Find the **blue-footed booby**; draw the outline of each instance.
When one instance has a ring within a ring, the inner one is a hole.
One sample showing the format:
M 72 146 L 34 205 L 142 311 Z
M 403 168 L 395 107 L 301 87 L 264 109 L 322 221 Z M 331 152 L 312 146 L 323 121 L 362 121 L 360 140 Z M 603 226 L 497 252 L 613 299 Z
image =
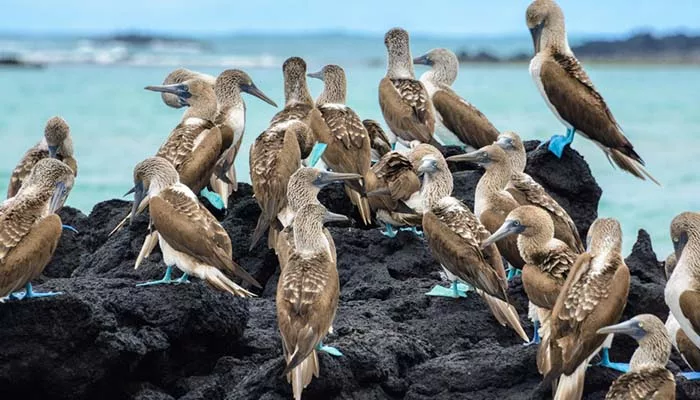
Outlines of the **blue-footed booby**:
M 7 198 L 14 197 L 19 191 L 23 181 L 29 176 L 33 168 L 39 160 L 49 157 L 57 159 L 62 161 L 74 171 L 74 176 L 77 175 L 77 163 L 73 155 L 73 144 L 69 126 L 63 118 L 56 116 L 48 120 L 45 127 L 44 138 L 38 143 L 27 151 L 15 168 L 12 173 L 8 187 Z
M 392 150 L 392 143 L 378 122 L 371 119 L 366 119 L 362 121 L 362 123 L 370 136 L 371 152 L 372 160 L 375 161 L 379 160 L 384 155 Z
M 406 146 L 413 140 L 417 140 L 423 143 L 435 143 L 433 136 L 435 128 L 435 118 L 432 103 L 428 94 L 422 83 L 415 79 L 414 71 L 410 49 L 408 32 L 400 28 L 393 28 L 386 33 L 384 40 L 388 55 L 386 76 L 379 82 L 379 102 L 385 121 L 400 142 Z
M 630 282 L 630 274 L 621 254 L 622 246 L 622 231 L 618 221 L 606 218 L 596 220 L 591 226 L 588 233 L 588 251 L 578 256 L 558 297 L 552 312 L 550 346 L 557 346 L 561 352 L 561 364 L 553 367 L 546 379 L 559 379 L 554 400 L 576 400 L 582 398 L 586 370 L 591 359 L 598 353 L 606 338 L 596 333 L 599 329 L 617 323 L 622 315 L 627 302 Z
M 132 221 L 143 199 L 148 198 L 150 216 L 152 225 L 158 232 L 158 241 L 163 254 L 163 260 L 168 268 L 165 278 L 159 281 L 149 282 L 145 285 L 168 283 L 186 283 L 189 276 L 198 277 L 217 289 L 239 296 L 252 296 L 253 294 L 232 281 L 225 273 L 234 274 L 256 287 L 260 287 L 259 283 L 248 273 L 233 261 L 231 241 L 227 233 L 219 223 L 199 201 L 191 189 L 179 181 L 178 172 L 168 160 L 160 157 L 151 157 L 137 164 L 134 170 L 134 201 L 132 211 Z M 170 280 L 170 270 L 175 266 L 184 272 L 178 280 Z
M 526 10 L 526 23 L 532 35 L 535 55 L 530 64 L 529 71 L 540 93 L 553 113 L 567 129 L 567 136 L 555 135 L 550 139 L 548 149 L 558 157 L 561 157 L 564 147 L 573 141 L 574 134 L 578 133 L 592 141 L 601 148 L 609 160 L 620 168 L 643 180 L 648 178 L 654 182 L 660 184 L 644 169 L 644 162 L 631 143 L 625 136 L 603 98 L 596 89 L 569 46 L 566 32 L 564 15 L 561 9 L 554 0 L 534 0 Z
M 612 384 L 606 396 L 606 400 L 640 400 L 647 399 L 670 400 L 675 399 L 675 380 L 672 373 L 666 369 L 671 350 L 671 344 L 663 322 L 653 315 L 649 314 L 641 314 L 625 322 L 599 329 L 597 333 L 606 335 L 613 334 L 625 334 L 630 336 L 638 342 L 639 347 L 634 353 L 630 361 L 630 371 L 617 378 Z
M 665 300 L 676 320 L 687 337 L 696 347 L 700 347 L 700 214 L 693 212 L 684 212 L 674 218 L 670 228 L 671 236 L 677 261 L 666 285 L 665 292 Z M 700 379 L 700 373 L 684 374 L 689 379 Z
M 445 144 L 453 144 L 458 141 L 471 148 L 476 149 L 492 144 L 496 139 L 499 132 L 481 111 L 458 95 L 451 87 L 457 77 L 459 69 L 459 62 L 456 55 L 452 51 L 442 48 L 436 48 L 413 60 L 414 64 L 426 65 L 432 68 L 421 75 L 420 81 L 426 89 L 432 101 L 437 119 L 446 128 L 450 135 L 446 135 L 439 129 L 434 133 Z
M 313 376 L 319 376 L 319 363 L 317 350 L 325 350 L 334 355 L 341 355 L 336 349 L 323 346 L 322 341 L 332 327 L 339 300 L 340 285 L 336 264 L 331 254 L 330 238 L 323 233 L 323 221 L 345 221 L 347 217 L 328 212 L 321 204 L 308 204 L 299 209 L 294 220 L 294 246 L 284 267 L 281 271 L 276 294 L 277 319 L 287 365 L 284 371 L 291 385 L 295 400 L 301 400 L 302 391 L 310 383 Z
M 183 68 L 178 68 L 169 73 L 163 81 L 163 85 L 181 84 L 190 79 L 200 79 L 208 83 L 213 88 L 217 77 Z M 165 104 L 173 108 L 181 108 L 187 106 L 186 102 L 182 102 L 179 97 L 175 94 L 165 92 L 161 92 L 161 98 Z
M 33 291 L 31 281 L 39 276 L 50 261 L 61 237 L 62 229 L 61 219 L 56 213 L 63 205 L 72 187 L 74 180 L 74 170 L 62 162 L 52 158 L 44 158 L 37 162 L 16 195 L 0 205 L 0 299 L 10 295 L 15 299 L 52 296 L 61 293 L 37 293 Z M 22 287 L 26 288 L 23 294 L 13 294 Z
M 691 342 L 687 334 L 681 329 L 680 325 L 672 313 L 669 313 L 666 323 L 666 327 L 673 345 L 680 354 L 687 365 L 693 371 L 700 371 L 700 348 Z M 675 253 L 671 253 L 665 260 L 665 269 L 666 279 L 668 280 L 676 266 L 677 262 Z
M 522 283 L 529 300 L 534 305 L 537 316 L 535 320 L 536 337 L 540 335 L 542 342 L 538 350 L 537 364 L 539 372 L 544 375 L 548 374 L 552 367 L 559 365 L 561 353 L 558 348 L 550 345 L 551 314 L 572 266 L 577 258 L 577 254 L 573 251 L 563 242 L 554 237 L 554 226 L 551 218 L 545 210 L 535 206 L 519 206 L 510 212 L 501 226 L 487 239 L 483 241 L 482 247 L 490 245 L 507 237 L 517 235 L 517 247 L 525 263 L 522 272 Z
M 445 160 L 439 152 L 423 156 L 419 170 L 423 177 L 422 189 L 425 212 L 423 216 L 423 229 L 432 253 L 452 281 L 452 289 L 447 289 L 437 285 L 428 295 L 455 297 L 466 297 L 465 291 L 460 289 L 458 281 L 471 285 L 489 306 L 494 316 L 501 325 L 511 327 L 525 342 L 530 341 L 520 323 L 518 314 L 514 307 L 509 304 L 507 296 L 507 281 L 501 258 L 496 245 L 482 246 L 482 242 L 488 237 L 489 233 L 467 206 L 452 196 L 453 179 Z
M 585 250 L 576 225 L 570 216 L 534 179 L 524 172 L 527 159 L 526 152 L 522 140 L 515 132 L 507 131 L 498 136 L 497 144 L 506 152 L 512 171 L 511 177 L 506 189 L 520 205 L 536 205 L 546 210 L 554 222 L 555 232 L 555 237 L 564 242 L 574 251 L 581 253 Z
M 371 161 L 371 145 L 369 135 L 358 115 L 351 108 L 346 105 L 346 94 L 347 88 L 345 72 L 339 65 L 326 65 L 319 72 L 307 74 L 311 77 L 324 81 L 324 88 L 316 101 L 316 107 L 320 111 L 323 122 L 314 132 L 318 141 L 326 145 L 322 158 L 325 164 L 332 170 L 336 172 L 358 174 L 364 177 L 370 169 Z M 354 188 L 346 184 L 345 191 L 351 201 L 358 209 L 364 225 L 368 225 L 372 222 L 370 206 L 366 197 Z

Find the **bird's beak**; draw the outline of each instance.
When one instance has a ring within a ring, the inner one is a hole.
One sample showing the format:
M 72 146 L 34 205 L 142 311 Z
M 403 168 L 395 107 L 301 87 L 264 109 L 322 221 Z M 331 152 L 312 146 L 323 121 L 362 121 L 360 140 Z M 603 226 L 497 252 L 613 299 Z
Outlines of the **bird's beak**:
M 620 323 L 602 328 L 597 331 L 598 334 L 625 334 L 630 336 L 638 340 L 644 337 L 646 333 L 639 325 L 638 321 L 634 319 L 631 319 Z
M 428 160 L 423 160 L 417 170 L 419 174 L 432 173 L 436 171 L 437 169 L 437 164 L 435 160 L 431 159 L 426 159 Z
M 57 182 L 57 183 L 49 203 L 49 209 L 51 213 L 55 213 L 62 207 L 67 196 L 67 188 L 64 182 Z
M 249 85 L 245 84 L 241 86 L 241 90 L 260 99 L 273 106 L 273 107 L 277 107 L 277 104 L 266 95 L 253 83 Z
M 533 41 L 533 45 L 535 52 L 535 54 L 539 53 L 540 49 L 540 42 L 542 31 L 544 26 L 544 22 L 543 22 L 530 29 L 530 31 Z
M 192 96 L 187 85 L 182 83 L 180 84 L 162 85 L 158 85 L 146 86 L 145 89 L 147 90 L 164 93 L 169 93 L 177 96 L 179 100 L 182 105 L 190 105 L 186 100 Z
M 324 216 L 323 221 L 324 223 L 337 222 L 348 222 L 349 220 L 350 219 L 346 216 L 341 214 L 334 213 L 330 211 L 327 210 L 325 215 Z
M 686 232 L 682 232 L 677 242 L 673 241 L 674 250 L 676 257 L 677 260 L 680 260 L 683 250 L 688 240 L 688 235 Z
M 472 152 L 468 153 L 451 156 L 445 159 L 448 161 L 453 162 L 470 162 L 475 163 L 481 165 L 485 164 L 489 160 L 488 153 L 481 150 L 477 150 Z
M 58 146 L 48 146 L 49 157 L 52 158 L 56 158 Z
M 413 59 L 413 64 L 420 65 L 427 65 L 429 66 L 433 64 L 431 60 L 429 58 L 427 54 L 420 56 Z
M 139 207 L 146 195 L 142 181 L 138 181 L 135 185 L 127 194 L 134 193 L 134 201 L 132 206 L 131 219 L 131 223 L 133 223 L 134 219 L 140 212 Z
M 353 180 L 357 181 L 362 179 L 362 175 L 357 174 L 353 173 L 340 173 L 328 171 L 322 171 L 317 179 L 317 186 L 322 187 L 327 185 L 331 183 L 347 181 Z
M 310 73 L 307 74 L 308 77 L 318 79 L 323 81 L 323 71 L 321 70 L 316 72 Z
M 525 228 L 521 225 L 514 225 L 515 221 L 511 220 L 506 220 L 500 228 L 484 241 L 482 242 L 481 249 L 484 249 L 496 242 L 509 236 L 521 233 Z

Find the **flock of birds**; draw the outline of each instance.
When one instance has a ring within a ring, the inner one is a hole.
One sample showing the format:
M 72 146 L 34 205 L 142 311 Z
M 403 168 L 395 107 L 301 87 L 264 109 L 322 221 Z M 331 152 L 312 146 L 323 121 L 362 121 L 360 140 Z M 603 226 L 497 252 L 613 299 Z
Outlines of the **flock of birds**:
M 484 115 L 450 88 L 458 73 L 458 61 L 451 51 L 439 48 L 412 60 L 407 31 L 395 27 L 384 36 L 388 55 L 388 71 L 379 84 L 379 105 L 395 140 L 390 140 L 376 121 L 363 120 L 346 104 L 346 81 L 343 69 L 333 64 L 307 76 L 323 80 L 324 90 L 314 102 L 306 85 L 306 62 L 294 56 L 283 64 L 285 104 L 250 148 L 250 174 L 256 199 L 261 209 L 251 248 L 267 233 L 267 245 L 277 253 L 281 271 L 275 299 L 288 379 L 296 400 L 319 370 L 318 350 L 339 357 L 340 351 L 321 342 L 332 329 L 340 292 L 334 239 L 323 223 L 349 219 L 328 211 L 316 198 L 322 186 L 341 181 L 364 224 L 383 223 L 385 236 L 395 237 L 397 228 L 423 236 L 451 282 L 449 289 L 438 285 L 427 295 L 460 298 L 471 289 L 481 296 L 499 323 L 512 329 L 526 342 L 530 341 L 507 295 L 508 281 L 519 270 L 530 304 L 528 316 L 536 323 L 532 343 L 538 343 L 537 367 L 547 382 L 551 382 L 555 399 L 581 399 L 588 362 L 602 349 L 602 365 L 625 372 L 612 384 L 607 399 L 675 399 L 675 378 L 666 368 L 673 343 L 694 371 L 700 366 L 700 213 L 685 212 L 670 223 L 675 252 L 667 261 L 668 284 L 664 293 L 671 312 L 666 327 L 657 317 L 646 314 L 618 323 L 627 301 L 630 275 L 621 254 L 621 225 L 614 219 L 598 219 L 591 225 L 585 247 L 574 222 L 564 209 L 525 172 L 526 154 L 521 138 L 513 132 L 500 133 Z M 134 207 L 123 223 L 148 208 L 151 222 L 136 267 L 159 244 L 167 270 L 163 279 L 141 285 L 185 283 L 192 275 L 223 291 L 246 297 L 254 294 L 231 279 L 234 275 L 259 288 L 258 281 L 233 261 L 231 241 L 225 229 L 200 201 L 199 194 L 217 208 L 225 208 L 237 182 L 233 163 L 239 151 L 245 126 L 244 91 L 276 107 L 243 70 L 227 70 L 215 77 L 179 68 L 166 77 L 164 84 L 145 88 L 160 93 L 167 106 L 188 109 L 154 157 L 146 159 L 134 167 Z M 56 214 L 71 190 L 77 170 L 69 128 L 62 118 L 48 120 L 43 140 L 27 152 L 13 172 L 6 200 L 0 208 L 0 294 L 7 300 L 57 295 L 33 292 L 31 283 L 49 262 L 65 227 Z M 529 69 L 548 106 L 567 128 L 567 136 L 554 136 L 547 145 L 559 157 L 576 132 L 597 144 L 617 166 L 642 179 L 653 179 L 568 46 L 562 11 L 553 0 L 535 0 L 527 9 L 526 18 L 536 50 Z M 486 169 L 476 188 L 474 211 L 452 196 L 453 180 L 447 161 L 471 161 Z M 615 333 L 630 335 L 640 343 L 629 364 L 611 363 L 607 351 Z M 439 149 L 446 138 L 447 134 L 476 150 L 445 159 Z M 416 81 L 413 63 L 432 67 Z M 175 280 L 171 275 L 175 266 L 184 273 Z M 436 135 L 436 119 L 447 129 Z M 686 373 L 687 379 L 699 379 L 699 373 Z

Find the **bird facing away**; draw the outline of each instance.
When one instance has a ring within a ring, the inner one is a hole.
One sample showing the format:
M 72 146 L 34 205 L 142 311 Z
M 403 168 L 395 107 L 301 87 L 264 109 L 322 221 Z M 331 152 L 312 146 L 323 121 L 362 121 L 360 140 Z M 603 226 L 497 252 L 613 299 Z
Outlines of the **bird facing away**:
M 378 160 L 387 153 L 392 150 L 392 143 L 378 122 L 371 119 L 366 119 L 362 121 L 362 123 L 369 134 L 371 147 L 371 155 L 373 160 Z
M 630 360 L 630 371 L 617 378 L 612 384 L 606 396 L 606 400 L 638 400 L 647 399 L 670 400 L 675 399 L 675 380 L 672 373 L 666 369 L 671 350 L 671 344 L 663 322 L 653 315 L 649 314 L 640 314 L 625 322 L 599 329 L 598 334 L 627 334 L 636 340 L 639 346 Z
M 74 179 L 74 171 L 61 161 L 51 158 L 43 158 L 36 163 L 16 196 L 0 205 L 0 298 L 6 297 L 21 288 L 25 288 L 24 296 L 12 294 L 15 299 L 52 296 L 60 293 L 37 293 L 33 291 L 31 281 L 39 276 L 50 261 L 61 237 L 62 229 L 61 219 L 56 213 L 63 205 L 73 185 Z
M 588 251 L 579 255 L 571 270 L 552 311 L 551 338 L 549 345 L 559 347 L 561 354 L 561 364 L 553 367 L 546 379 L 560 378 L 554 399 L 569 400 L 582 399 L 586 369 L 590 361 L 598 352 L 603 345 L 605 337 L 597 334 L 598 329 L 617 323 L 622 315 L 627 302 L 630 280 L 630 274 L 621 254 L 622 234 L 619 222 L 613 219 L 597 219 L 589 229 Z
M 497 144 L 506 152 L 512 171 L 511 177 L 506 189 L 520 205 L 536 205 L 546 210 L 554 222 L 555 230 L 555 237 L 563 241 L 572 249 L 581 254 L 585 250 L 576 225 L 565 209 L 558 204 L 534 179 L 524 172 L 527 159 L 526 152 L 521 138 L 514 132 L 508 131 L 498 136 Z
M 169 271 L 176 266 L 185 273 L 176 281 L 166 280 L 156 281 L 151 284 L 186 282 L 189 276 L 196 276 L 215 288 L 239 296 L 253 296 L 250 292 L 233 282 L 225 273 L 234 274 L 257 287 L 261 287 L 255 279 L 232 260 L 232 248 L 231 241 L 227 233 L 219 223 L 199 201 L 191 189 L 179 181 L 178 173 L 169 161 L 160 157 L 151 157 L 137 164 L 134 170 L 134 202 L 132 210 L 132 221 L 143 199 L 148 198 L 151 222 L 159 234 L 159 244 L 163 254 L 163 259 Z
M 458 141 L 474 149 L 480 148 L 493 143 L 497 138 L 499 132 L 481 111 L 458 95 L 451 87 L 456 79 L 459 68 L 459 62 L 456 56 L 452 51 L 442 48 L 436 48 L 413 60 L 414 64 L 426 65 L 432 68 L 421 75 L 420 81 L 427 90 L 435 110 L 435 115 L 451 135 L 441 135 L 441 130 L 435 131 L 444 144 L 453 144 Z
M 74 176 L 77 176 L 77 163 L 73 155 L 73 144 L 69 126 L 63 118 L 56 116 L 48 120 L 45 127 L 44 138 L 38 143 L 27 151 L 14 169 L 12 173 L 8 187 L 7 198 L 14 197 L 20 189 L 24 180 L 29 176 L 32 170 L 38 161 L 45 158 L 54 158 L 62 161 L 74 171 Z
M 335 172 L 359 174 L 364 177 L 370 169 L 371 159 L 371 146 L 369 134 L 356 113 L 346 105 L 346 94 L 347 88 L 345 72 L 339 65 L 326 65 L 319 72 L 307 74 L 311 77 L 324 81 L 324 89 L 316 101 L 316 107 L 320 111 L 323 122 L 315 132 L 317 140 L 327 146 L 322 155 L 322 159 L 329 168 Z M 370 208 L 367 198 L 355 189 L 346 184 L 345 190 L 352 203 L 357 207 L 364 224 L 369 225 L 372 221 Z
M 458 288 L 458 280 L 471 285 L 489 306 L 494 316 L 502 326 L 510 326 L 525 342 L 529 340 L 520 323 L 517 312 L 513 306 L 508 303 L 506 277 L 500 254 L 494 245 L 482 247 L 482 241 L 488 237 L 489 233 L 465 205 L 451 195 L 453 186 L 452 177 L 446 162 L 439 152 L 424 156 L 418 171 L 423 177 L 424 207 L 426 211 L 423 216 L 423 229 L 432 254 L 441 265 L 452 282 L 452 288 L 448 289 L 438 286 L 438 290 L 432 290 L 428 295 L 452 297 L 466 297 L 466 293 Z
M 526 10 L 526 23 L 532 35 L 535 55 L 530 64 L 529 71 L 541 95 L 552 112 L 567 129 L 567 136 L 554 135 L 549 142 L 549 150 L 557 156 L 561 157 L 564 147 L 572 142 L 576 132 L 594 142 L 604 152 L 611 163 L 641 179 L 649 179 L 659 184 L 644 168 L 644 162 L 622 131 L 602 96 L 596 89 L 569 46 L 565 26 L 564 13 L 554 0 L 535 0 Z
M 696 347 L 700 347 L 700 214 L 692 212 L 684 212 L 675 217 L 671 224 L 670 230 L 677 262 L 669 278 L 665 288 L 665 300 L 671 312 L 688 338 Z
M 549 345 L 551 322 L 551 314 L 569 273 L 578 255 L 563 242 L 554 237 L 554 227 L 550 215 L 541 208 L 533 206 L 519 206 L 508 214 L 502 226 L 483 242 L 482 246 L 486 246 L 513 235 L 517 235 L 517 246 L 525 263 L 522 273 L 522 283 L 529 300 L 534 305 L 537 316 L 535 330 L 540 324 L 539 335 L 543 339 L 538 351 L 538 369 L 542 375 L 547 375 L 552 367 L 558 365 L 560 353 L 557 348 Z
M 222 140 L 221 153 L 216 165 L 215 170 L 210 179 L 209 184 L 222 200 L 222 204 L 225 209 L 228 203 L 228 198 L 233 191 L 237 190 L 237 180 L 234 162 L 240 148 L 245 130 L 246 118 L 246 105 L 240 93 L 247 93 L 258 98 L 275 107 L 278 106 L 256 86 L 252 79 L 246 72 L 236 69 L 230 69 L 222 72 L 216 79 L 214 89 L 218 105 L 218 113 L 213 122 L 220 129 Z
M 348 218 L 328 212 L 321 204 L 309 204 L 299 210 L 294 221 L 294 247 L 285 266 L 281 271 L 276 296 L 277 319 L 282 341 L 286 364 L 284 372 L 292 386 L 294 400 L 300 400 L 303 389 L 311 382 L 312 376 L 319 376 L 319 363 L 317 350 L 322 350 L 322 340 L 331 328 L 338 304 L 340 286 L 336 264 L 329 251 L 330 246 L 328 237 L 323 233 L 323 221 L 345 220 Z
M 686 364 L 694 371 L 700 371 L 700 349 L 692 343 L 685 332 L 681 329 L 680 325 L 671 312 L 669 315 L 665 324 L 670 338 L 673 345 L 680 354 Z M 671 253 L 665 260 L 665 271 L 666 279 L 668 280 L 676 266 L 677 262 L 675 253 Z
M 163 81 L 163 85 L 168 85 L 179 84 L 191 79 L 200 79 L 206 82 L 213 88 L 217 77 L 183 68 L 178 68 L 169 73 Z M 180 98 L 175 94 L 165 92 L 161 92 L 161 97 L 164 103 L 170 107 L 175 108 L 181 108 L 187 106 L 187 102 L 181 102 Z
M 435 120 L 432 102 L 423 84 L 415 78 L 409 43 L 409 34 L 401 28 L 393 28 L 386 33 L 384 40 L 388 55 L 387 72 L 379 85 L 379 102 L 385 121 L 400 142 L 407 146 L 410 141 L 417 140 L 423 143 L 434 143 L 433 135 L 435 128 Z

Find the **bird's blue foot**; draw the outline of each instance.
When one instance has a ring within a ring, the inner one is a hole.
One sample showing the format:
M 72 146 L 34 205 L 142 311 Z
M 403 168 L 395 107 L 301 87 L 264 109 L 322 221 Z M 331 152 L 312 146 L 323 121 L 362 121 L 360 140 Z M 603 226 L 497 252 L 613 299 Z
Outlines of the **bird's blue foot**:
M 69 230 L 77 234 L 80 232 L 77 229 L 70 225 L 62 225 L 62 229 L 67 230 Z
M 562 156 L 565 146 L 573 142 L 575 130 L 573 129 L 567 129 L 567 133 L 566 136 L 557 135 L 551 136 L 548 147 L 549 151 L 551 152 L 559 158 Z
M 395 151 L 396 149 L 397 142 L 395 142 L 391 144 L 391 147 L 392 151 Z
M 168 266 L 166 270 L 165 274 L 162 279 L 159 280 L 146 282 L 135 285 L 137 286 L 149 286 L 163 284 L 169 284 L 177 282 L 177 281 L 172 279 L 172 266 Z
M 314 167 L 318 162 L 321 158 L 324 152 L 327 147 L 327 144 L 319 142 L 317 142 L 312 149 L 311 153 L 309 157 L 309 167 Z
M 222 210 L 226 207 L 220 195 L 216 193 L 211 191 L 205 187 L 200 193 L 201 196 L 207 199 L 212 206 L 219 210 Z
M 423 237 L 424 235 L 422 231 L 419 231 L 415 226 L 413 227 L 405 227 L 398 229 L 401 231 L 406 231 L 414 233 L 415 235 L 419 237 Z
M 530 342 L 524 344 L 524 346 L 527 346 L 536 345 L 540 344 L 541 340 L 539 333 L 539 321 L 534 321 L 533 323 L 533 327 L 534 331 L 533 338 Z
M 629 372 L 629 364 L 625 363 L 621 363 L 611 362 L 609 356 L 609 349 L 604 347 L 601 352 L 602 361 L 595 365 L 608 368 L 624 373 Z
M 41 293 L 33 291 L 32 283 L 27 283 L 25 287 L 25 292 L 20 292 L 12 293 L 9 297 L 12 299 L 19 300 L 33 298 L 51 297 L 63 294 L 62 292 L 47 292 Z
M 521 275 L 522 271 L 519 269 L 513 268 L 512 266 L 508 268 L 507 273 L 507 281 L 512 281 L 514 277 Z
M 381 234 L 390 238 L 395 238 L 397 234 L 397 232 L 393 227 L 391 224 L 385 224 L 385 230 L 380 233 L 383 233 Z
M 426 295 L 431 296 L 443 297 L 456 298 L 467 298 L 467 291 L 473 290 L 469 285 L 455 281 L 453 281 L 450 288 L 442 287 L 444 286 L 437 285 L 430 290 Z
M 181 277 L 174 281 L 173 282 L 177 284 L 190 283 L 189 276 L 187 273 L 183 273 L 183 274 Z
M 344 355 L 336 348 L 331 346 L 329 346 L 323 345 L 323 342 L 318 342 L 320 343 L 316 346 L 316 350 L 324 352 L 332 356 L 339 357 Z
M 688 380 L 700 380 L 700 372 L 683 372 L 679 374 L 684 377 Z

